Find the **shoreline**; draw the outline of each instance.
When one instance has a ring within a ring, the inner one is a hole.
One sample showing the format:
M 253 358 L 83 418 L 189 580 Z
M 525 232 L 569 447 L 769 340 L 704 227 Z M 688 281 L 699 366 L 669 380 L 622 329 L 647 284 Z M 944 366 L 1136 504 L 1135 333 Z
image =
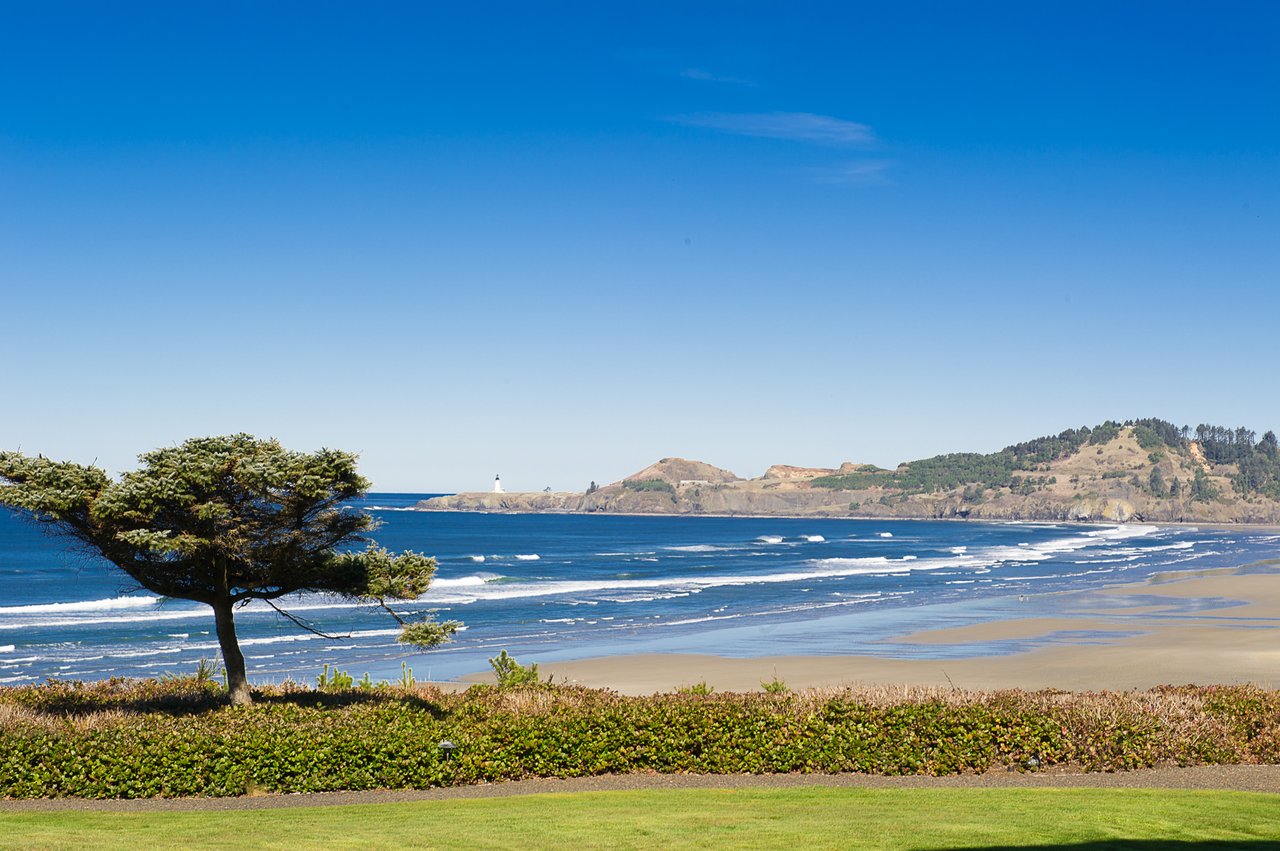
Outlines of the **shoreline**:
M 1109 526 L 1141 525 L 1181 528 L 1200 527 L 1217 530 L 1244 530 L 1280 533 L 1280 524 L 1266 523 L 1183 520 L 1127 520 L 994 518 L 990 517 L 971 518 L 954 516 L 940 517 L 917 516 L 913 517 L 866 515 L 717 513 L 610 511 L 606 510 L 574 511 L 488 510 L 420 508 L 411 506 L 405 510 L 429 514 L 459 514 L 505 516 L 555 516 L 578 517 L 603 516 L 615 517 L 748 519 L 767 520 L 817 520 L 875 522 L 928 522 L 988 524 Z
M 1266 561 L 1233 567 L 1159 574 L 1143 582 L 1018 598 L 1019 612 L 933 629 L 906 629 L 887 640 L 872 642 L 867 649 L 890 649 L 890 654 L 776 655 L 742 658 L 690 653 L 614 655 L 539 664 L 539 671 L 559 681 L 638 695 L 704 684 L 722 691 L 757 691 L 775 678 L 793 689 L 879 684 L 986 690 L 1010 688 L 1080 691 L 1146 689 L 1162 685 L 1251 684 L 1280 689 L 1280 573 L 1244 572 Z M 493 681 L 487 671 L 458 678 L 464 683 Z M 910 658 L 913 648 L 926 658 Z

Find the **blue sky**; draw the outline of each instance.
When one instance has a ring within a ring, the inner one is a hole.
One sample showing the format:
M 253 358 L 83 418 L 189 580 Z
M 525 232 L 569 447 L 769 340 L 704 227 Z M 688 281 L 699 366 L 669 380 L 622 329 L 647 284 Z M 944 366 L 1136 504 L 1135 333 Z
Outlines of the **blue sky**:
M 292 447 L 356 449 L 379 490 L 483 489 L 500 472 L 509 489 L 575 489 L 619 478 L 667 454 L 695 457 L 753 476 L 770 464 L 895 463 L 944 451 L 980 450 L 1117 416 L 1280 428 L 1275 342 L 1280 261 L 1280 12 L 1274 4 L 1113 3 L 821 4 L 585 4 L 87 3 L 0 4 L 0 353 L 5 359 L 0 446 L 127 469 L 139 452 L 197 435 L 241 431 L 276 436 Z

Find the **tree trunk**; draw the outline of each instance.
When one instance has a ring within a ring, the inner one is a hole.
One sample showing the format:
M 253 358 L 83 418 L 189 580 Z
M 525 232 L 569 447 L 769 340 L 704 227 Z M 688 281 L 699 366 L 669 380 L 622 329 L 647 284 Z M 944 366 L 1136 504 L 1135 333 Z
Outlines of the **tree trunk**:
M 246 675 L 245 660 L 238 643 L 233 617 L 232 603 L 228 600 L 221 600 L 213 604 L 216 630 L 225 667 L 227 684 L 231 705 L 247 705 L 253 703 Z

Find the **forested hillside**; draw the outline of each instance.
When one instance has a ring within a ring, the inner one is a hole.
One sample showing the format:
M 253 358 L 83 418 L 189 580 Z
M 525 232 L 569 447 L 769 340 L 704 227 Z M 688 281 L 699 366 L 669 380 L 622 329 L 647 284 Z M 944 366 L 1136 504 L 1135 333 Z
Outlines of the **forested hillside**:
M 990 454 L 960 453 L 941 455 L 904 464 L 894 471 L 881 471 L 817 477 L 811 481 L 812 486 L 840 490 L 859 490 L 872 486 L 897 489 L 904 494 L 932 493 L 967 486 L 970 499 L 984 490 L 1006 488 L 1025 495 L 1047 487 L 1052 477 L 1021 476 L 1017 473 L 1050 472 L 1052 463 L 1081 451 L 1083 447 L 1107 445 L 1128 431 L 1153 464 L 1145 486 L 1156 497 L 1178 496 L 1185 486 L 1194 500 L 1208 501 L 1216 497 L 1204 467 L 1235 465 L 1229 476 L 1235 492 L 1245 496 L 1259 494 L 1271 499 L 1280 499 L 1280 444 L 1272 430 L 1258 439 L 1254 430 L 1200 424 L 1195 430 L 1158 419 L 1141 419 L 1118 423 L 1111 420 L 1092 428 L 1068 429 L 1055 436 L 1036 438 Z M 1168 452 L 1198 456 L 1204 463 L 1194 467 L 1185 483 L 1175 476 L 1167 480 L 1158 464 Z

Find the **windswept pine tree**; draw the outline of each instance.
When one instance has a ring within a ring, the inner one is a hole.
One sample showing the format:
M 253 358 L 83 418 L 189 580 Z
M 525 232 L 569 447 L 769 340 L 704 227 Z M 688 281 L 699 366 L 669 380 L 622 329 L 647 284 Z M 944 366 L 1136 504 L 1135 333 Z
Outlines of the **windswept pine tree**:
M 409 551 L 396 556 L 371 544 L 366 536 L 377 524 L 369 514 L 351 508 L 348 501 L 367 492 L 370 483 L 356 472 L 356 455 L 335 450 L 302 453 L 285 450 L 278 442 L 241 434 L 196 439 L 141 455 L 141 467 L 113 481 L 101 468 L 8 452 L 0 453 L 0 504 L 27 515 L 56 534 L 72 538 L 118 567 L 142 588 L 163 596 L 199 601 L 212 607 L 232 704 L 251 703 L 244 658 L 235 631 L 234 608 L 252 600 L 262 600 L 301 628 L 313 628 L 286 610 L 283 599 L 299 591 L 326 592 L 383 607 L 403 627 L 399 640 L 426 648 L 447 640 L 459 626 L 456 622 L 406 621 L 386 604 L 389 600 L 412 600 L 426 591 L 437 567 L 433 558 Z

